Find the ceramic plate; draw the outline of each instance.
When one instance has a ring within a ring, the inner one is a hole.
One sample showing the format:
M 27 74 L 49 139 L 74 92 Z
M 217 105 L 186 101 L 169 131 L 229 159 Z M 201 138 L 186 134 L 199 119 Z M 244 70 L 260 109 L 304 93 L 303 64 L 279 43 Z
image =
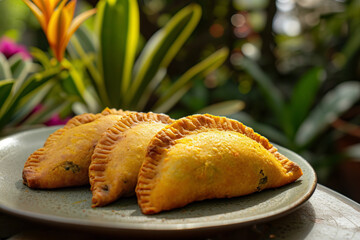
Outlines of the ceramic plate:
M 146 216 L 141 213 L 135 197 L 122 199 L 108 206 L 95 209 L 91 208 L 91 193 L 88 187 L 60 189 L 56 190 L 32 190 L 22 184 L 22 170 L 25 162 L 31 153 L 42 146 L 48 136 L 58 128 L 51 127 L 38 129 L 21 133 L 7 137 L 0 141 L 0 210 L 25 218 L 60 225 L 74 226 L 80 228 L 133 233 L 153 231 L 159 232 L 200 231 L 230 227 L 237 227 L 269 220 L 289 213 L 309 199 L 316 186 L 316 175 L 310 165 L 298 155 L 282 147 L 278 147 L 279 151 L 295 162 L 299 164 L 303 171 L 303 176 L 295 182 L 280 188 L 267 190 L 247 196 L 228 199 L 209 200 L 193 203 L 183 208 L 154 215 Z

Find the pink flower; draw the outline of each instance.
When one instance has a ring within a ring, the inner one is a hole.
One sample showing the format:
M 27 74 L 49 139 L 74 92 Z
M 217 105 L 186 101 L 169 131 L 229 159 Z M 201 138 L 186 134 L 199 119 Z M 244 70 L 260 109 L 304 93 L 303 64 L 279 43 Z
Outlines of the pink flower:
M 49 126 L 62 125 L 66 124 L 69 119 L 70 121 L 70 117 L 66 117 L 65 119 L 61 119 L 59 114 L 54 114 L 49 120 L 44 123 L 45 125 Z
M 14 55 L 18 53 L 21 55 L 24 60 L 27 59 L 31 59 L 31 56 L 27 49 L 22 45 L 16 43 L 12 40 L 11 39 L 6 37 L 2 37 L 0 40 L 0 52 L 5 55 L 6 58 L 9 58 Z
M 51 126 L 62 125 L 66 124 L 71 118 L 71 116 L 67 116 L 66 118 L 62 119 L 59 114 L 60 113 L 56 113 L 52 115 L 51 118 L 43 123 L 44 124 L 47 126 Z M 30 114 L 30 115 L 38 112 L 42 110 L 45 107 L 41 104 L 36 105 L 34 108 Z

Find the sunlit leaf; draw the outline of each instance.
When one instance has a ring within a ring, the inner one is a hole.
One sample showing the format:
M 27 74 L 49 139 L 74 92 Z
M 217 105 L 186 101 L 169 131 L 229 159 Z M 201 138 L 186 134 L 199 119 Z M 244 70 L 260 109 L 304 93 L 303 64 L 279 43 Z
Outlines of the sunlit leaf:
M 15 85 L 16 87 L 15 91 L 22 85 L 30 70 L 31 70 L 32 62 L 31 60 L 24 60 L 20 54 L 14 54 L 9 60 L 11 70 L 13 78 L 17 80 L 16 81 Z
M 96 67 L 94 63 L 95 50 L 95 46 L 91 38 L 87 32 L 84 28 L 80 28 L 71 39 L 71 43 L 68 48 L 70 51 L 70 55 L 74 58 L 79 57 L 87 69 L 91 77 L 90 78 L 93 88 L 96 92 L 91 93 L 93 97 L 98 99 L 98 103 L 97 106 L 101 105 L 108 106 L 110 105 L 106 91 L 103 79 L 100 73 Z M 92 103 L 91 106 L 95 106 Z M 92 108 L 94 111 L 96 109 Z
M 164 110 L 164 109 L 169 110 L 171 105 L 169 103 L 165 103 L 171 98 L 174 102 L 174 95 L 182 97 L 176 92 L 180 90 L 189 89 L 188 85 L 191 86 L 191 82 L 196 79 L 201 78 L 205 76 L 220 66 L 226 59 L 228 55 L 228 48 L 222 48 L 191 68 L 182 75 L 174 84 L 170 86 L 167 90 L 160 98 L 154 106 L 154 107 L 158 112 L 159 109 Z M 161 106 L 165 104 L 167 107 L 165 108 Z M 185 88 L 183 87 L 188 86 Z
M 99 5 L 99 12 L 97 18 L 97 28 L 99 39 L 99 60 L 98 64 L 102 75 L 104 83 L 110 102 L 110 107 L 119 106 L 122 94 L 126 94 L 130 83 L 132 70 L 138 42 L 139 34 L 139 11 L 137 1 L 108 0 Z M 115 25 L 118 30 L 114 30 Z
M 51 69 L 38 73 L 34 74 L 28 78 L 15 94 L 8 97 L 0 110 L 0 129 L 7 124 L 15 110 L 16 110 L 20 101 L 25 97 L 34 92 L 39 90 L 41 86 L 51 79 L 61 71 L 59 67 Z
M 43 104 L 43 105 L 41 110 L 37 112 L 32 114 L 29 118 L 27 118 L 23 124 L 27 124 L 28 125 L 33 124 L 46 122 L 48 120 L 55 114 L 60 112 L 71 105 L 75 102 L 75 98 L 67 98 L 65 101 L 61 102 L 53 101 L 49 101 Z
M 99 105 L 100 100 L 96 98 L 96 94 L 94 92 L 90 92 L 90 87 L 87 88 L 83 80 L 84 79 L 82 75 L 78 70 L 77 68 L 73 67 L 72 67 L 68 69 L 68 77 L 62 79 L 62 84 L 65 90 L 69 96 L 73 97 L 77 97 L 77 101 L 80 102 L 85 103 L 89 112 L 95 112 L 99 111 L 104 107 Z
M 166 68 L 183 45 L 195 28 L 201 16 L 201 9 L 199 5 L 195 4 L 191 4 L 181 10 L 161 29 L 153 35 L 144 48 L 134 66 L 134 80 L 124 101 L 129 105 L 134 99 L 138 99 L 141 94 L 141 92 L 150 82 L 161 68 Z
M 62 65 L 68 69 L 69 78 L 65 78 L 71 86 L 71 88 L 70 92 L 75 95 L 79 96 L 81 100 L 84 100 L 83 94 L 84 94 L 86 88 L 85 85 L 84 80 L 77 68 L 69 61 L 65 59 L 64 61 L 63 59 Z
M 1 80 L 0 83 L 0 110 L 2 107 L 6 100 L 9 96 L 11 92 L 12 87 L 14 83 L 14 80 Z
M 210 105 L 198 111 L 199 114 L 204 114 L 206 113 L 219 116 L 227 116 L 236 113 L 240 111 L 245 107 L 245 103 L 243 101 L 239 100 L 228 100 L 230 101 L 226 101 Z
M 8 126 L 13 126 L 19 123 L 32 112 L 37 105 L 43 100 L 46 95 L 55 84 L 55 81 L 48 81 L 34 91 L 22 98 L 20 100 L 16 106 L 16 108 L 14 112 L 11 117 L 11 121 L 9 122 Z M 24 121 L 22 124 L 26 124 Z
M 1 53 L 0 54 L 0 80 L 6 79 L 10 79 L 13 78 L 11 72 L 10 66 L 8 61 L 5 56 Z
M 40 62 L 41 66 L 45 69 L 47 69 L 51 68 L 51 65 L 50 60 L 47 54 L 43 51 L 37 48 L 33 47 L 31 49 L 31 54 L 33 57 L 35 59 Z
M 167 69 L 163 68 L 158 70 L 158 72 L 150 82 L 146 88 L 142 93 L 139 100 L 138 101 L 135 109 L 139 111 L 143 111 L 146 105 L 149 101 L 153 93 L 163 80 L 166 77 Z
M 84 101 L 86 104 L 87 112 L 90 112 L 95 113 L 100 111 L 106 107 L 102 105 L 101 102 L 101 101 L 96 94 L 94 89 L 91 87 L 87 87 L 89 88 L 86 88 L 83 94 Z
M 93 59 L 91 60 L 94 60 L 96 49 L 94 41 L 94 37 L 90 31 L 85 27 L 81 26 L 83 27 L 79 27 L 72 37 L 67 47 L 67 49 L 72 59 L 81 58 L 84 54 L 87 55 L 91 55 Z M 80 45 L 81 49 L 80 50 L 78 45 Z
M 170 110 L 184 95 L 188 92 L 192 85 L 188 84 L 179 89 L 164 102 L 155 107 L 154 107 L 152 111 L 160 113 L 164 113 Z

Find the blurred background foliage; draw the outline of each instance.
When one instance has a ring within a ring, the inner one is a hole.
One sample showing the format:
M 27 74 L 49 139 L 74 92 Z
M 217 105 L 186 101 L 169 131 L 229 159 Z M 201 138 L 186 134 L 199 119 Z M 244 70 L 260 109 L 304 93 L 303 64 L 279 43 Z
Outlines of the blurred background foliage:
M 202 8 L 202 13 L 195 29 L 167 67 L 166 75 L 154 93 L 147 98 L 149 104 L 142 105 L 141 110 L 156 110 L 157 97 L 164 93 L 185 73 L 218 50 L 224 47 L 229 48 L 229 55 L 225 62 L 214 71 L 192 79 L 191 87 L 187 88 L 178 100 L 165 110 L 175 119 L 190 114 L 207 112 L 230 116 L 245 123 L 274 142 L 293 150 L 305 157 L 316 170 L 320 183 L 327 185 L 360 202 L 360 190 L 358 184 L 360 171 L 360 0 L 230 0 L 196 1 L 184 0 L 138 0 L 140 23 L 139 47 L 136 51 L 136 57 L 140 56 L 141 51 L 151 37 L 168 23 L 172 17 L 182 9 L 192 3 L 196 3 Z M 34 64 L 44 71 L 54 68 L 48 56 L 48 46 L 45 36 L 35 18 L 20 0 L 2 0 L 0 4 L 0 36 L 7 36 L 29 47 L 34 57 Z M 74 79 L 69 78 L 71 71 L 66 71 L 56 77 L 62 79 L 61 84 L 54 85 L 42 102 L 42 106 L 48 105 L 51 112 L 45 111 L 40 115 L 24 120 L 31 123 L 48 121 L 55 113 L 62 118 L 88 110 L 82 101 L 78 99 L 70 86 Z M 75 34 L 68 47 L 68 68 L 82 69 L 79 79 L 90 72 L 78 57 L 79 53 L 76 49 L 76 39 L 84 39 L 94 31 L 94 18 L 89 18 Z M 94 0 L 78 1 L 77 12 L 97 6 L 98 1 Z M 95 52 L 89 44 L 84 52 Z M 128 104 L 129 108 L 137 108 L 132 104 Z

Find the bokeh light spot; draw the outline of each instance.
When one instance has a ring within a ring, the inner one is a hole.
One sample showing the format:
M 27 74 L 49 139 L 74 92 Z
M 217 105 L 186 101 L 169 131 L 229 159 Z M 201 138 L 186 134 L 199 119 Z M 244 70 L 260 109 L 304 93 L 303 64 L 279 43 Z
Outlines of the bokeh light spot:
M 224 28 L 221 24 L 215 23 L 212 25 L 211 26 L 209 30 L 210 34 L 215 38 L 219 38 L 219 37 L 223 36 L 224 32 Z
M 250 33 L 250 28 L 246 25 L 242 25 L 244 26 L 234 28 L 234 35 L 239 38 L 243 38 L 247 37 Z
M 239 13 L 232 15 L 231 20 L 232 25 L 235 27 L 240 27 L 244 25 L 246 21 L 246 19 L 244 15 Z
M 259 59 L 260 55 L 260 53 L 257 47 L 254 45 L 250 43 L 245 43 L 241 48 L 241 49 L 245 56 L 246 56 L 255 60 Z

